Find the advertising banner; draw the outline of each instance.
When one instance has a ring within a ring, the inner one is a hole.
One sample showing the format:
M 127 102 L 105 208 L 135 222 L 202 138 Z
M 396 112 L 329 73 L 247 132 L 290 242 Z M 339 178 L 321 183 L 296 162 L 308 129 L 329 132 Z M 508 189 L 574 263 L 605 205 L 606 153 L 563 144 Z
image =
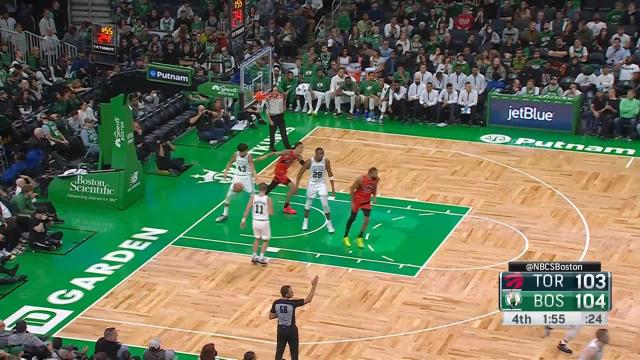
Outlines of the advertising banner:
M 240 86 L 235 84 L 223 83 L 211 82 L 207 82 L 200 85 L 197 90 L 199 94 L 209 97 L 215 98 L 220 97 L 236 99 L 240 99 Z
M 99 135 L 100 151 L 100 171 L 92 172 L 70 176 L 56 177 L 51 183 L 49 190 L 49 195 L 53 202 L 62 204 L 71 202 L 87 206 L 115 209 L 124 209 L 144 195 L 143 176 L 142 168 L 137 156 L 134 142 L 133 125 L 133 117 L 124 93 L 111 99 L 109 103 L 100 104 L 101 123 Z
M 580 98 L 566 98 L 535 96 L 537 97 L 490 93 L 487 111 L 487 124 L 495 126 L 505 126 L 523 128 L 528 128 L 566 132 L 575 132 L 580 118 Z
M 146 75 L 148 81 L 167 83 L 167 84 L 183 86 L 191 86 L 193 75 L 194 77 L 194 69 L 189 67 L 184 67 L 172 65 L 152 63 L 147 66 Z

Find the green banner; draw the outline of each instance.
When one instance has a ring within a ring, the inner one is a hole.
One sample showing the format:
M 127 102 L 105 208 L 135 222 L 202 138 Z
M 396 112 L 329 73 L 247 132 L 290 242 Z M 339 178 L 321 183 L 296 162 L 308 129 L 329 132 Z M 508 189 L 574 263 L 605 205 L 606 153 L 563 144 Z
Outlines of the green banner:
M 558 311 L 563 312 L 567 311 L 571 312 L 576 311 L 611 311 L 611 296 L 609 291 L 519 291 L 503 290 L 501 296 L 500 311 Z
M 197 90 L 201 95 L 209 97 L 220 97 L 236 99 L 240 99 L 240 86 L 235 84 L 225 83 L 211 82 L 207 82 L 198 86 Z
M 152 63 L 147 66 L 146 75 L 148 81 L 158 82 L 182 86 L 191 86 L 194 75 L 194 68 L 163 64 Z

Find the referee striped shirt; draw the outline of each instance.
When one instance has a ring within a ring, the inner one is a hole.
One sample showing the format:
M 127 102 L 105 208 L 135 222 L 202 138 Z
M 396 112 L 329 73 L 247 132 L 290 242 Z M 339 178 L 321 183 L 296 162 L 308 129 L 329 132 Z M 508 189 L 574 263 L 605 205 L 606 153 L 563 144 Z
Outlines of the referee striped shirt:
M 270 312 L 277 314 L 278 324 L 279 327 L 291 327 L 296 325 L 295 318 L 295 308 L 305 305 L 304 299 L 291 300 L 287 299 L 279 299 L 274 301 Z

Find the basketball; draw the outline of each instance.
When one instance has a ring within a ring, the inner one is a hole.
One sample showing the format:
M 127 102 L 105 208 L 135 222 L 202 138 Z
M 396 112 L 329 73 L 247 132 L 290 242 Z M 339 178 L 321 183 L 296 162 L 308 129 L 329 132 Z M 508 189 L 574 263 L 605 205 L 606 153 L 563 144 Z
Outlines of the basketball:
M 262 91 L 257 91 L 254 96 L 255 96 L 256 101 L 261 102 L 266 99 L 266 94 Z
M 233 191 L 236 193 L 242 192 L 244 189 L 243 185 L 240 183 L 234 183 L 232 187 Z

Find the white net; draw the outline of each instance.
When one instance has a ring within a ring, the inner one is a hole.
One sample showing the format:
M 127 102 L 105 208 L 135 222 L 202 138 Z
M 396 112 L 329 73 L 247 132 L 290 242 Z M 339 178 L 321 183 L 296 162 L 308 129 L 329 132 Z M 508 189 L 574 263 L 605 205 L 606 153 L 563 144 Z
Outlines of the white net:
M 272 53 L 272 48 L 267 48 L 258 52 L 240 64 L 240 79 L 242 86 L 243 99 L 245 108 L 250 106 L 255 103 L 255 92 L 262 91 L 266 92 L 271 90 L 272 80 L 272 70 L 273 66 Z

